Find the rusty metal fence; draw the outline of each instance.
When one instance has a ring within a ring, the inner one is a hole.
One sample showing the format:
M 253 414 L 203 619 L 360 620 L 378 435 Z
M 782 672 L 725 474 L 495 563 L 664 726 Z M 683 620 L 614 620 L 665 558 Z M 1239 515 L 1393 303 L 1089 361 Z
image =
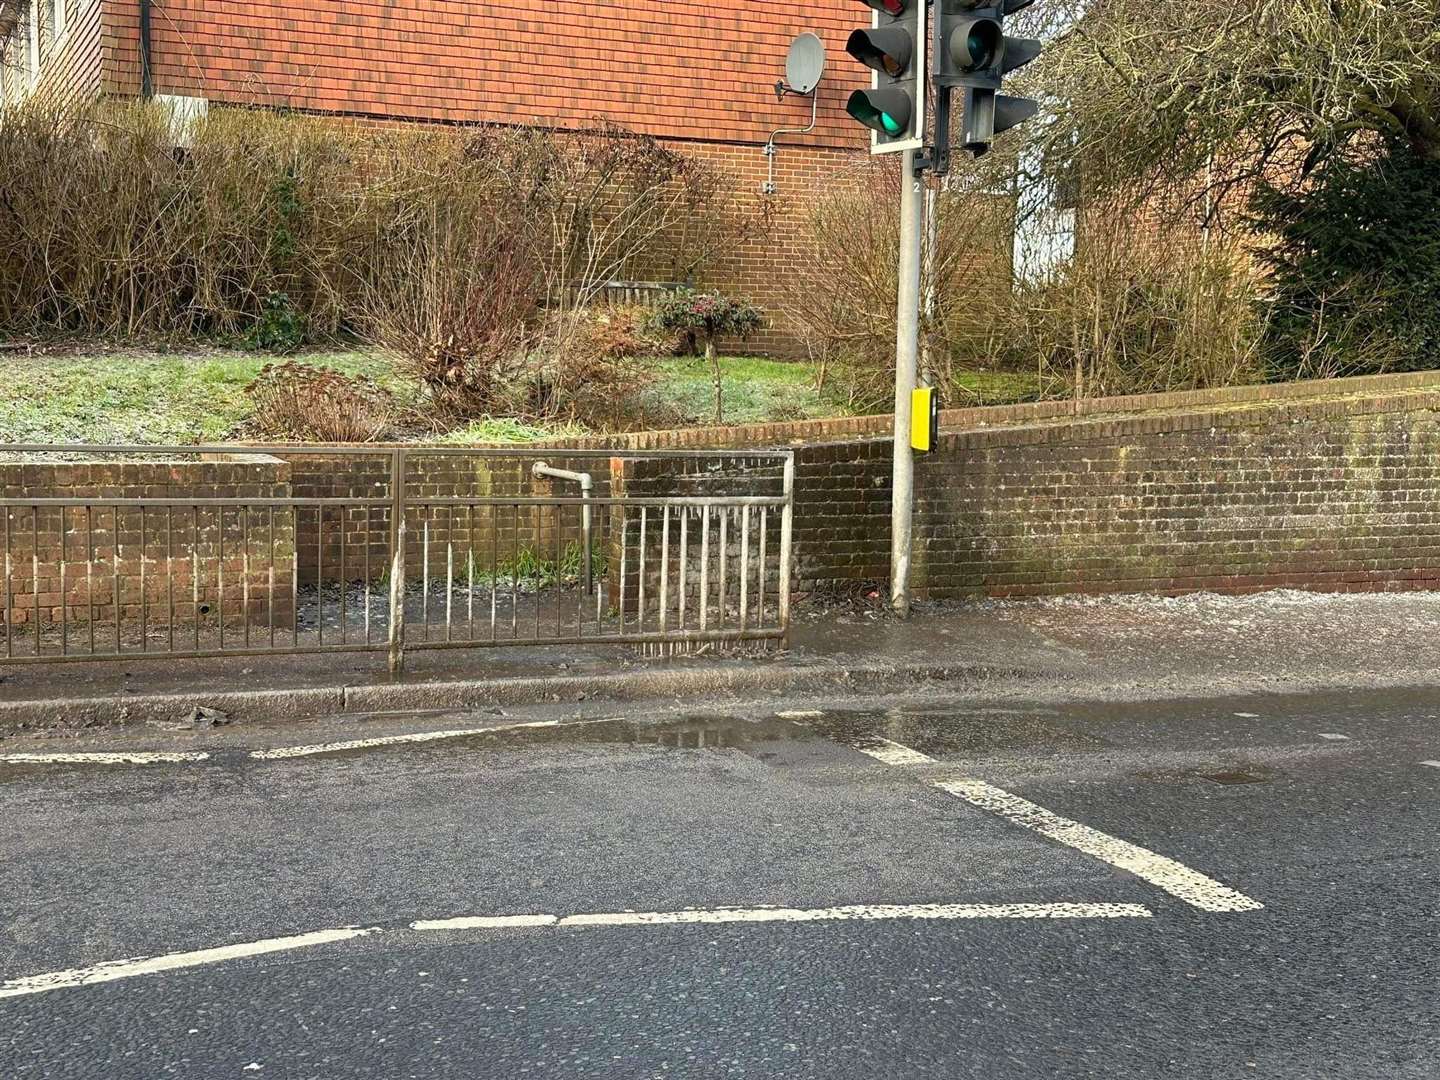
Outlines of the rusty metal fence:
M 5 572 L 0 611 L 0 663 L 382 651 L 398 673 L 408 650 L 593 643 L 634 644 L 654 653 L 784 643 L 789 631 L 794 463 L 791 453 L 280 446 L 138 447 L 0 446 L 0 528 Z

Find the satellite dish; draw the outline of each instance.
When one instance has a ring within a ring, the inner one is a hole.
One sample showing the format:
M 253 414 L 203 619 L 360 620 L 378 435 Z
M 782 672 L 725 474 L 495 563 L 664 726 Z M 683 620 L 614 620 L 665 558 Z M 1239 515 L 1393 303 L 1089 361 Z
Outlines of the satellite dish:
M 786 84 L 790 92 L 805 95 L 813 93 L 820 83 L 824 73 L 826 57 L 824 44 L 816 34 L 807 32 L 796 37 L 790 48 L 786 65 Z

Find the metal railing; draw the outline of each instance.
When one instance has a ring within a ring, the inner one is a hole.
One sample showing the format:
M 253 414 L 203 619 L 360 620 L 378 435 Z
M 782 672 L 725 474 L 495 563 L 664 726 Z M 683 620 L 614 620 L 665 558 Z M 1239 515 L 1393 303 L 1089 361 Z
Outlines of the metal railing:
M 5 572 L 0 598 L 0 664 L 383 650 L 398 673 L 408 650 L 592 643 L 635 644 L 655 653 L 788 641 L 795 460 L 790 452 L 611 451 L 287 446 L 130 447 L 0 446 L 0 528 Z M 593 478 L 577 498 L 556 488 L 584 475 Z

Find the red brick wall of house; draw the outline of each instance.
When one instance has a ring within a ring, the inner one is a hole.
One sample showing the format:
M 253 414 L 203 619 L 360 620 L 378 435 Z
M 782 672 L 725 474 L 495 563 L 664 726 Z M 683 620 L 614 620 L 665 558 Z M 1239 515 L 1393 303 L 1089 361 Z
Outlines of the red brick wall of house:
M 868 14 L 855 0 L 825 0 L 807 5 L 769 0 L 686 0 L 656 4 L 647 0 L 519 0 L 503 5 L 447 0 L 253 0 L 155 0 L 153 67 L 157 92 L 200 96 L 219 102 L 447 122 L 494 122 L 583 128 L 605 118 L 665 138 L 760 144 L 774 127 L 808 122 L 809 102 L 792 98 L 778 104 L 772 91 L 792 36 L 810 29 L 824 38 L 833 58 L 812 146 L 864 146 L 858 128 L 843 115 L 844 95 L 865 80 L 863 70 L 843 56 L 844 36 Z M 137 0 L 114 0 L 110 6 L 118 14 L 139 10 Z M 642 51 L 627 60 L 627 49 L 638 40 Z

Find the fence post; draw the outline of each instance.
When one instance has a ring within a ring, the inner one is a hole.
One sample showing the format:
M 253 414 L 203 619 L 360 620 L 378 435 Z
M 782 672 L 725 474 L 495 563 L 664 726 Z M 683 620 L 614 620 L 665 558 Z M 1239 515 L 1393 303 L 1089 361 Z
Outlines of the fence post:
M 406 571 L 406 551 L 405 450 L 397 449 L 393 454 L 391 472 L 391 510 L 390 533 L 391 565 L 390 571 L 389 669 L 392 676 L 403 674 L 404 662 Z
M 792 450 L 785 459 L 783 470 L 783 488 L 782 527 L 779 557 L 780 563 L 778 594 L 778 614 L 782 633 L 781 642 L 782 648 L 788 650 L 790 646 L 790 625 L 792 541 L 794 505 L 795 455 Z

